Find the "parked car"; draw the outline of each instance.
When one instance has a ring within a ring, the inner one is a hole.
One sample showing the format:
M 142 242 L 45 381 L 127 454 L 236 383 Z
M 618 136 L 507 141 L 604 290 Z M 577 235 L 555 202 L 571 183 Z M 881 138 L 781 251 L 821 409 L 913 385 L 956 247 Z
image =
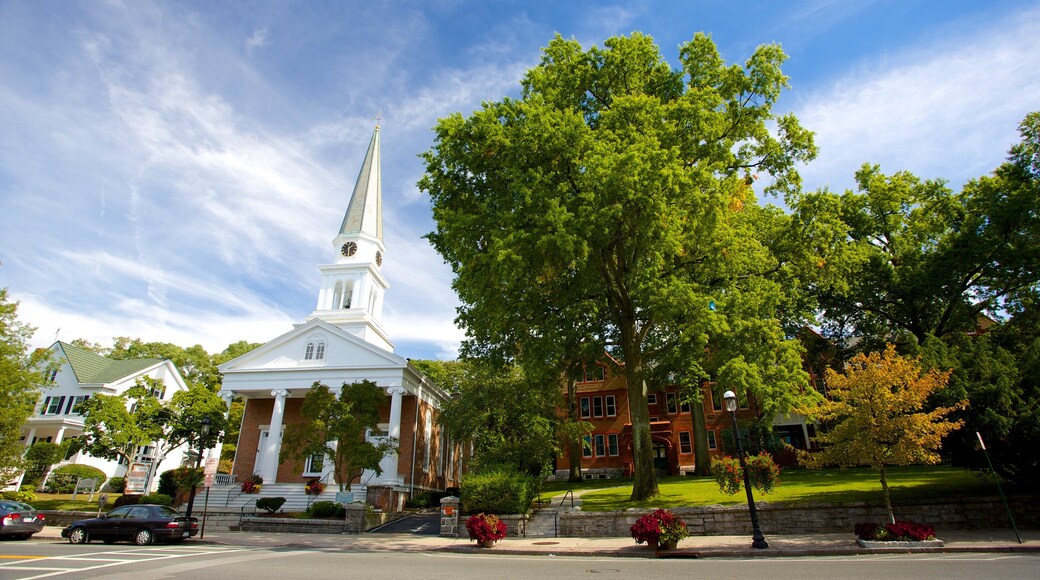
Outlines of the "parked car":
M 28 540 L 32 535 L 41 531 L 45 524 L 45 516 L 38 513 L 36 509 L 27 504 L 11 500 L 0 500 L 0 535 L 17 539 Z
M 74 521 L 62 530 L 61 535 L 72 543 L 85 543 L 95 539 L 108 543 L 124 540 L 140 545 L 147 545 L 159 540 L 170 542 L 178 542 L 198 534 L 198 520 L 194 517 L 188 519 L 172 508 L 161 505 L 142 504 L 121 506 L 97 518 Z

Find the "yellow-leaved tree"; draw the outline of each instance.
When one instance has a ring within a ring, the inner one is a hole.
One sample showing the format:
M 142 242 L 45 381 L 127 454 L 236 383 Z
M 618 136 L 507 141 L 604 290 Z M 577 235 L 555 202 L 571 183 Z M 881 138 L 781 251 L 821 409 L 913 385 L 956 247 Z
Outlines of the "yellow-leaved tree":
M 922 373 L 919 360 L 900 356 L 890 343 L 883 352 L 856 355 L 841 374 L 828 369 L 826 377 L 829 400 L 802 412 L 820 423 L 825 431 L 814 440 L 823 447 L 819 451 L 801 454 L 800 461 L 807 467 L 868 465 L 879 471 L 889 521 L 895 521 L 886 474 L 886 467 L 913 464 L 934 464 L 940 461 L 939 451 L 944 436 L 961 426 L 964 422 L 945 420 L 946 414 L 967 407 L 967 400 L 951 406 L 925 410 L 925 404 L 930 394 L 946 386 L 950 373 L 934 370 Z

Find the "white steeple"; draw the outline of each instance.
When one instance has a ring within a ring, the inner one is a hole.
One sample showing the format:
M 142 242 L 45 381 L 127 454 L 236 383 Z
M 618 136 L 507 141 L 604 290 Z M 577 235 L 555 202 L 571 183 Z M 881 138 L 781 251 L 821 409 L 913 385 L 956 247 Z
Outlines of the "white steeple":
M 318 318 L 343 329 L 379 347 L 392 352 L 394 348 L 381 324 L 381 317 L 384 295 L 389 286 L 380 271 L 385 254 L 382 236 L 381 174 L 380 159 L 380 129 L 377 124 L 373 134 L 338 235 L 333 239 L 334 263 L 321 266 L 322 280 L 316 308 L 307 320 Z

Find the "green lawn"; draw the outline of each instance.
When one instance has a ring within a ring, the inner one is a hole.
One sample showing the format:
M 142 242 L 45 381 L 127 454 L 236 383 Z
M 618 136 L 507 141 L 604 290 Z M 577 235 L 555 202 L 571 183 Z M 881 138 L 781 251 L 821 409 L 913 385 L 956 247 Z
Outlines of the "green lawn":
M 719 504 L 730 505 L 746 503 L 746 496 L 743 490 L 733 496 L 722 493 L 712 477 L 663 477 L 659 482 L 660 495 L 646 502 L 630 502 L 631 479 L 592 480 L 578 484 L 551 481 L 543 488 L 542 497 L 557 495 L 567 490 L 593 490 L 582 494 L 582 511 L 610 511 L 630 508 L 663 507 L 671 508 Z M 883 502 L 878 472 L 865 468 L 812 470 L 794 469 L 783 470 L 779 484 L 771 493 L 754 492 L 755 500 L 778 504 L 817 502 L 830 503 Z M 967 470 L 944 466 L 911 466 L 888 469 L 888 480 L 893 502 L 927 498 L 997 497 L 997 491 L 992 479 Z

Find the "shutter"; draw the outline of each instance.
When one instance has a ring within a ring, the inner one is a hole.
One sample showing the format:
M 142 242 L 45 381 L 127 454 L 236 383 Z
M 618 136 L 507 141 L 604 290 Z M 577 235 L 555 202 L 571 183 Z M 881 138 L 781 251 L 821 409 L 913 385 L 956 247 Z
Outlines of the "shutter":
M 51 397 L 46 397 L 43 404 L 40 415 L 46 415 L 49 404 Z

